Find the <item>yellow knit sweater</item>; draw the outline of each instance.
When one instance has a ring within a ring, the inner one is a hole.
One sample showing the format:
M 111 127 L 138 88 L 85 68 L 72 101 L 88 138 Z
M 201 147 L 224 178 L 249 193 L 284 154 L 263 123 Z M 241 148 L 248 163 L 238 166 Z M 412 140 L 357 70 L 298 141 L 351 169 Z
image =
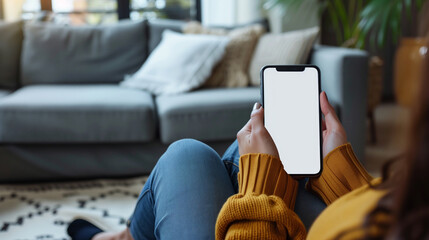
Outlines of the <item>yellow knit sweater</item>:
M 291 177 L 285 172 L 279 159 L 267 154 L 249 154 L 241 156 L 240 161 L 238 178 L 239 182 L 239 190 L 238 194 L 231 196 L 224 205 L 219 214 L 216 225 L 216 239 L 319 239 L 319 240 L 336 238 L 344 232 L 351 232 L 340 239 L 355 239 L 362 235 L 363 231 L 349 231 L 360 227 L 368 212 L 373 209 L 384 192 L 372 189 L 367 186 L 372 181 L 376 184 L 379 180 L 373 180 L 356 158 L 349 143 L 335 149 L 324 158 L 324 168 L 322 174 L 316 178 L 311 178 L 307 184 L 307 189 L 320 197 L 328 206 L 315 221 L 308 233 L 298 216 L 293 211 L 297 192 L 298 182 Z

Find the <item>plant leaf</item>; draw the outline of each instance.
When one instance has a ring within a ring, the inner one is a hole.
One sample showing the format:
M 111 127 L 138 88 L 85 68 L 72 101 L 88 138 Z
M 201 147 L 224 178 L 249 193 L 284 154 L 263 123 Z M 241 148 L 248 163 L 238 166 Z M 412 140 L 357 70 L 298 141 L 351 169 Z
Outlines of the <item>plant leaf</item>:
M 351 34 L 350 35 L 349 22 L 347 16 L 347 11 L 342 0 L 334 0 L 334 7 L 336 11 L 338 14 L 341 24 L 342 28 L 341 30 L 343 37 L 343 41 L 348 38 L 349 38 Z
M 328 2 L 328 7 L 327 5 L 328 12 L 332 22 L 334 30 L 335 30 L 337 43 L 340 44 L 343 42 L 341 32 L 340 20 L 338 15 L 332 3 L 330 2 Z

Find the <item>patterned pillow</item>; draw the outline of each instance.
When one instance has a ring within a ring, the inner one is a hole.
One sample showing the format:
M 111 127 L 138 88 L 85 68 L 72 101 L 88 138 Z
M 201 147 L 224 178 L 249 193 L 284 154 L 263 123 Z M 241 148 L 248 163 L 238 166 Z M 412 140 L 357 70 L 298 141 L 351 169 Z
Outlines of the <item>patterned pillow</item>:
M 260 38 L 257 45 L 250 64 L 249 73 L 251 80 L 251 85 L 259 86 L 260 82 L 260 71 L 263 66 L 271 64 L 279 65 L 298 64 L 302 64 L 306 63 L 308 56 L 313 45 L 319 34 L 319 28 L 317 27 L 307 29 L 287 32 L 279 34 L 266 34 Z
M 211 76 L 206 81 L 203 87 L 226 87 L 230 88 L 235 87 L 244 87 L 249 85 L 250 81 L 248 73 L 249 64 L 256 45 L 259 38 L 265 31 L 264 26 L 257 24 L 231 30 L 216 28 L 208 28 L 203 26 L 197 22 L 190 22 L 184 26 L 183 32 L 187 34 L 203 34 L 227 36 L 231 39 L 227 46 L 225 55 L 219 63 L 214 69 Z

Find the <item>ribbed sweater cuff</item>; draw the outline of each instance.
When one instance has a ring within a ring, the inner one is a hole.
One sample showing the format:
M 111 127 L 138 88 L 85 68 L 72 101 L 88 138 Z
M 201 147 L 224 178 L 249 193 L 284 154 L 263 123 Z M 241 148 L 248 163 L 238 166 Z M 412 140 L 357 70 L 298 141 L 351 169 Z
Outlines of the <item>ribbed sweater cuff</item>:
M 356 157 L 350 144 L 349 143 L 340 146 L 330 152 L 323 160 L 323 172 L 319 177 L 310 179 L 307 183 L 306 189 L 314 192 L 321 197 L 326 204 L 330 204 L 338 198 L 351 191 L 369 183 L 373 178 L 368 173 Z
M 284 171 L 284 167 L 279 159 L 269 154 L 247 154 L 240 157 L 239 166 L 240 171 L 238 175 L 239 187 L 239 193 L 245 195 L 251 193 L 258 195 L 263 194 L 268 195 L 275 195 L 283 199 L 289 209 L 293 210 L 295 203 L 298 187 L 298 182 L 295 180 Z
M 285 202 L 279 197 L 272 195 L 257 195 L 254 193 L 249 193 L 245 195 L 239 194 L 231 196 L 223 206 L 219 214 L 216 225 L 216 240 L 222 240 L 249 239 L 253 240 L 266 239 L 286 239 L 303 240 L 306 236 L 306 231 L 304 225 L 296 214 L 286 206 Z

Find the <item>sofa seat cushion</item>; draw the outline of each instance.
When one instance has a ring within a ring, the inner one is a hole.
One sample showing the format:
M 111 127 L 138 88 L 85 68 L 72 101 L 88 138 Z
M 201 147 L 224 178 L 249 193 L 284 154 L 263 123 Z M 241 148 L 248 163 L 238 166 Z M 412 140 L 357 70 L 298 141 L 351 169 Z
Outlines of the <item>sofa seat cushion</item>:
M 250 88 L 222 89 L 206 89 L 179 95 L 163 96 L 156 97 L 156 102 L 160 127 L 160 138 L 163 143 L 170 143 L 176 140 L 184 138 L 192 138 L 204 141 L 213 141 L 235 139 L 237 133 L 249 119 L 252 107 L 255 102 L 260 100 L 260 90 L 255 86 Z
M 151 95 L 144 91 L 122 88 L 116 85 L 39 85 L 25 87 L 5 97 L 0 99 L 0 142 L 7 143 L 96 143 L 119 142 L 146 142 L 154 139 L 156 126 L 153 99 Z

